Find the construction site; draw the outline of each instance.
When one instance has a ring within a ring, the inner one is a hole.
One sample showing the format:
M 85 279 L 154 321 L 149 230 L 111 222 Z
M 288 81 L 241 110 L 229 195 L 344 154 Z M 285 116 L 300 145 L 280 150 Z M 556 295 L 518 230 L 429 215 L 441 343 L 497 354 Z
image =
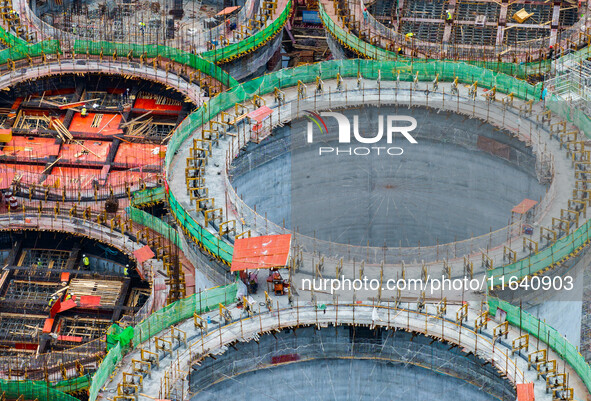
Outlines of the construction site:
M 591 3 L 587 1 L 465 0 L 159 0 L 155 1 L 49 0 L 5 0 L 0 9 L 0 381 L 0 401 L 293 400 L 563 400 L 591 400 L 591 257 L 587 208 L 591 206 Z

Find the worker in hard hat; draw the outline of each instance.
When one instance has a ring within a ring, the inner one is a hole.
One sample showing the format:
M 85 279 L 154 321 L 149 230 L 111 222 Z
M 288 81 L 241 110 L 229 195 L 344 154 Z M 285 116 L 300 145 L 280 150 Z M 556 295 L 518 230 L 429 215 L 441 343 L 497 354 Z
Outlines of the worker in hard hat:
M 65 298 L 65 302 L 66 301 L 72 298 L 72 294 L 71 293 L 67 293 Z
M 83 105 L 81 112 L 81 116 L 84 117 L 88 116 L 87 115 L 87 110 L 86 105 Z
M 89 258 L 84 254 L 82 257 L 82 260 L 84 268 L 88 268 L 90 264 Z
M 397 52 L 399 55 L 404 55 L 404 51 L 403 51 L 402 47 L 398 47 Z
M 368 13 L 367 8 L 364 8 L 363 13 L 364 21 L 367 22 L 368 18 Z
M 145 29 L 146 25 L 142 20 L 138 25 L 139 25 L 140 32 L 143 34 Z
M 128 276 L 129 274 L 129 270 L 128 272 L 129 265 L 127 264 L 124 268 L 123 270 L 124 276 Z
M 406 34 L 405 33 L 405 38 L 409 40 L 414 36 L 414 33 L 410 32 Z
M 450 9 L 446 10 L 446 20 L 447 22 L 451 22 L 453 19 L 453 15 L 452 10 L 448 10 Z
M 57 300 L 57 296 L 55 295 L 51 297 L 48 303 L 48 306 L 51 308 L 56 301 Z

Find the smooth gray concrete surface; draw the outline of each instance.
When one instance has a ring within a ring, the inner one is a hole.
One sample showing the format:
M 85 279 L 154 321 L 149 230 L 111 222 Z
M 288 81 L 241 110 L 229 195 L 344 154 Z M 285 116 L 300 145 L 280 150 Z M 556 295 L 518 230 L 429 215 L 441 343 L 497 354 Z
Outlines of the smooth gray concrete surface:
M 305 235 L 345 244 L 378 246 L 425 246 L 451 242 L 484 234 L 508 225 L 512 208 L 525 198 L 539 201 L 545 193 L 545 187 L 538 182 L 535 173 L 535 158 L 529 148 L 503 131 L 481 121 L 450 113 L 441 113 L 425 108 L 370 107 L 343 111 L 352 122 L 354 114 L 359 114 L 359 130 L 368 137 L 377 132 L 379 115 L 409 115 L 417 118 L 418 126 L 412 133 L 418 143 L 412 144 L 397 136 L 392 145 L 383 141 L 371 146 L 400 147 L 405 151 L 401 156 L 390 156 L 383 152 L 366 156 L 349 156 L 348 151 L 360 144 L 345 145 L 330 141 L 310 145 L 294 138 L 305 134 L 307 120 L 298 119 L 288 126 L 277 129 L 275 134 L 234 161 L 233 184 L 246 203 L 278 225 L 294 229 Z M 335 118 L 324 117 L 329 132 L 339 131 Z M 334 148 L 345 152 L 338 155 L 334 152 L 319 156 L 319 146 Z
M 382 361 L 325 359 L 297 363 L 250 372 L 224 381 L 191 398 L 191 401 L 210 400 L 295 400 L 386 400 L 423 401 L 428 400 L 453 401 L 485 401 L 498 399 L 461 380 L 411 365 L 400 365 Z
M 461 350 L 423 336 L 412 337 L 408 332 L 342 326 L 318 331 L 313 328 L 301 328 L 295 334 L 289 330 L 261 337 L 259 342 L 240 343 L 215 359 L 206 359 L 198 369 L 192 372 L 190 380 L 192 393 L 199 392 L 191 401 L 215 399 L 278 400 L 298 398 L 308 400 L 488 400 L 514 400 L 515 393 L 511 383 L 500 377 L 495 369 Z

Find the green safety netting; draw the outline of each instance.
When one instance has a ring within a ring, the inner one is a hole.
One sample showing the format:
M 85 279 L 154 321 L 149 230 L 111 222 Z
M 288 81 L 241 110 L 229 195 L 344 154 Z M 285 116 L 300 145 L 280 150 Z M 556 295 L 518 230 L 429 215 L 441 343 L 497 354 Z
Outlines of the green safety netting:
M 214 78 L 228 87 L 238 84 L 236 80 L 219 67 L 212 62 L 205 59 L 201 56 L 171 47 L 160 45 L 147 45 L 124 43 L 119 43 L 103 41 L 76 40 L 74 44 L 74 51 L 77 53 L 86 53 L 94 55 L 98 55 L 102 52 L 105 56 L 109 56 L 116 52 L 119 57 L 125 57 L 131 52 L 134 57 L 139 57 L 143 54 L 151 58 L 160 56 L 161 57 L 178 63 L 183 64 L 200 71 Z
M 229 244 L 210 232 L 199 224 L 193 217 L 189 215 L 177 201 L 172 192 L 169 192 L 168 200 L 170 209 L 173 215 L 182 229 L 194 242 L 198 243 L 210 254 L 215 257 L 220 259 L 229 265 L 231 263 L 233 251 L 233 246 Z
M 163 201 L 165 198 L 165 194 L 164 187 L 157 187 L 153 188 L 148 188 L 144 190 L 132 192 L 132 200 L 131 202 L 132 206 L 138 206 Z
M 230 285 L 215 287 L 190 296 L 184 299 L 175 302 L 155 312 L 134 327 L 121 328 L 118 324 L 112 325 L 107 332 L 107 344 L 109 351 L 93 377 L 89 392 L 89 401 L 95 401 L 99 391 L 113 372 L 117 363 L 122 359 L 123 355 L 129 348 L 133 348 L 169 327 L 191 317 L 196 313 L 200 314 L 217 308 L 221 304 L 226 305 L 235 301 L 238 288 L 237 282 Z
M 589 240 L 589 229 L 591 226 L 591 220 L 588 220 L 576 230 L 570 234 L 558 239 L 555 243 L 535 254 L 508 265 L 499 267 L 492 269 L 487 272 L 488 276 L 492 278 L 494 287 L 503 284 L 507 287 L 510 279 L 514 277 L 519 280 L 525 277 L 561 263 L 578 253 Z
M 101 388 L 113 372 L 117 364 L 122 358 L 122 352 L 120 342 L 115 347 L 111 348 L 99 366 L 92 379 L 89 391 L 89 401 L 95 401 Z
M 151 229 L 159 233 L 171 241 L 182 250 L 182 242 L 178 234 L 177 230 L 159 218 L 152 215 L 142 210 L 132 207 L 128 207 L 126 210 L 131 220 L 135 222 Z
M 591 227 L 591 220 L 588 220 L 573 232 L 559 239 L 550 246 L 545 248 L 536 254 L 522 259 L 514 263 L 489 270 L 487 273 L 489 277 L 493 277 L 493 286 L 508 284 L 508 280 L 514 277 L 518 280 L 535 273 L 541 272 L 545 269 L 555 266 L 578 254 L 589 241 L 589 230 Z M 553 94 L 550 98 L 546 100 L 546 107 L 564 119 L 574 124 L 582 132 L 587 136 L 591 135 L 591 120 L 583 111 L 569 104 L 568 102 Z
M 19 37 L 18 37 L 11 32 L 5 30 L 4 27 L 0 26 L 0 42 L 1 42 L 10 47 L 12 46 L 19 45 L 25 45 L 28 43 L 23 39 Z
M 22 395 L 29 400 L 37 399 L 39 401 L 78 401 L 78 399 L 70 395 L 56 389 L 44 382 L 40 383 L 31 381 L 14 381 L 0 380 L 0 393 L 3 393 L 6 398 L 16 399 Z
M 9 60 L 15 61 L 29 57 L 38 57 L 44 54 L 53 54 L 60 51 L 59 41 L 55 40 L 47 40 L 30 45 L 26 44 L 17 44 L 9 48 L 0 51 L 0 63 L 4 64 Z
M 420 80 L 431 80 L 438 74 L 441 81 L 450 81 L 457 77 L 461 82 L 468 83 L 478 81 L 479 86 L 491 88 L 495 85 L 500 92 L 513 93 L 516 97 L 524 99 L 539 99 L 543 84 L 533 85 L 505 74 L 462 62 L 433 61 L 429 62 L 405 61 L 376 61 L 355 59 L 357 60 L 336 60 L 280 70 L 260 77 L 239 85 L 217 95 L 185 119 L 177 128 L 169 141 L 165 161 L 166 170 L 169 170 L 171 161 L 183 142 L 189 138 L 197 127 L 215 117 L 218 113 L 250 98 L 255 94 L 260 95 L 270 93 L 276 88 L 283 88 L 297 85 L 299 80 L 305 83 L 314 82 L 318 76 L 324 79 L 334 79 L 339 74 L 344 77 L 354 77 L 359 73 L 367 79 L 377 79 L 379 72 L 382 80 L 395 80 L 399 72 L 401 80 L 412 80 L 417 72 Z M 188 214 L 176 199 L 173 193 L 169 190 L 168 197 L 171 210 L 183 231 L 202 246 L 206 251 L 228 264 L 231 263 L 233 247 L 203 227 L 192 217 Z
M 404 60 L 409 61 L 409 58 L 381 48 L 366 42 L 355 35 L 348 32 L 334 22 L 326 12 L 323 6 L 319 2 L 319 14 L 324 26 L 337 41 L 345 47 L 350 49 L 357 54 L 370 59 L 377 60 Z M 523 78 L 533 74 L 541 74 L 549 71 L 551 64 L 551 60 L 544 60 L 537 62 L 516 64 L 516 63 L 485 61 L 466 61 L 467 63 L 499 72 Z M 428 61 L 436 61 L 434 60 L 425 60 Z
M 86 389 L 90 387 L 91 378 L 89 374 L 87 374 L 82 376 L 65 380 L 52 384 L 52 387 L 57 390 L 63 392 L 72 392 Z M 41 385 L 45 385 L 45 382 L 37 382 Z
M 546 323 L 536 318 L 532 315 L 518 307 L 497 298 L 489 297 L 488 301 L 490 314 L 494 316 L 498 307 L 507 313 L 506 319 L 511 325 L 519 327 L 547 344 L 575 370 L 589 391 L 591 391 L 591 369 L 582 355 L 578 352 L 577 348 L 567 341 L 567 339 L 556 330 Z
M 133 341 L 134 346 L 143 342 L 167 328 L 179 322 L 187 319 L 193 316 L 195 312 L 199 314 L 209 311 L 218 307 L 220 303 L 225 305 L 234 302 L 238 287 L 236 283 L 225 286 L 215 287 L 175 302 L 150 315 L 149 317 L 135 326 Z
M 550 98 L 546 100 L 546 107 L 566 120 L 577 126 L 581 132 L 585 133 L 586 136 L 591 136 L 591 120 L 588 115 L 585 114 L 583 110 L 575 107 L 565 100 L 554 94 Z
M 239 42 L 217 49 L 212 50 L 201 53 L 201 56 L 207 60 L 217 63 L 233 60 L 253 51 L 266 44 L 280 32 L 285 24 L 290 13 L 292 1 L 289 0 L 286 6 L 278 18 L 265 28 L 259 31 L 255 34 Z

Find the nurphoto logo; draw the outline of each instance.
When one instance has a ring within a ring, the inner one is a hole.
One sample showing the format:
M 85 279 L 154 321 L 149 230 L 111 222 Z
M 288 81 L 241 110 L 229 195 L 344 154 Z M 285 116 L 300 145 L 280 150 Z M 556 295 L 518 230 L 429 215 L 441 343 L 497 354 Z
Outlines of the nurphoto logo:
M 395 134 L 399 134 L 403 137 L 411 144 L 417 144 L 416 139 L 409 133 L 417 128 L 417 122 L 415 118 L 410 116 L 388 115 L 385 119 L 383 115 L 378 116 L 378 130 L 377 134 L 370 136 L 362 135 L 359 130 L 359 116 L 354 114 L 352 125 L 347 116 L 337 112 L 322 112 L 319 114 L 312 111 L 308 111 L 306 117 L 310 120 L 307 125 L 307 143 L 314 143 L 314 127 L 316 126 L 321 134 L 328 134 L 328 129 L 323 117 L 331 117 L 337 120 L 338 128 L 338 140 L 339 144 L 351 144 L 352 141 L 366 145 L 377 144 L 383 140 L 385 131 L 386 141 L 388 145 L 393 144 L 394 140 Z M 387 154 L 393 156 L 398 156 L 404 154 L 404 149 L 396 146 L 320 146 L 318 150 L 320 156 L 325 155 L 333 155 L 366 156 L 372 154 Z

